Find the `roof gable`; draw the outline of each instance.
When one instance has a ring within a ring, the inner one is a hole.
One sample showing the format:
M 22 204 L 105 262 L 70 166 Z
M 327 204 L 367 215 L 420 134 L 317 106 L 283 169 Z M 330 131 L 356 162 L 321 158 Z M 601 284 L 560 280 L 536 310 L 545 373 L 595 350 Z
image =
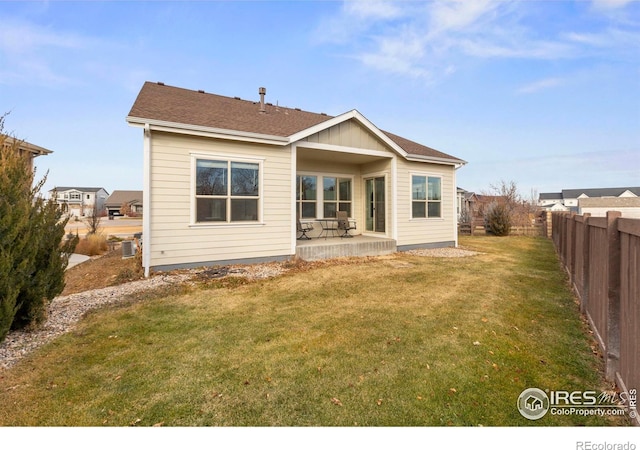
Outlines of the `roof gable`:
M 361 114 L 355 110 L 334 117 L 321 113 L 315 113 L 265 103 L 264 112 L 260 111 L 260 102 L 250 101 L 169 86 L 159 83 L 145 82 L 126 120 L 133 124 L 143 124 L 152 121 L 174 125 L 180 128 L 200 127 L 211 131 L 249 134 L 266 137 L 278 137 L 283 144 L 299 141 L 343 122 L 353 119 L 358 121 L 374 135 L 397 153 L 405 157 L 414 157 L 420 160 L 426 159 L 455 164 L 465 164 L 462 160 L 391 133 L 380 130 Z

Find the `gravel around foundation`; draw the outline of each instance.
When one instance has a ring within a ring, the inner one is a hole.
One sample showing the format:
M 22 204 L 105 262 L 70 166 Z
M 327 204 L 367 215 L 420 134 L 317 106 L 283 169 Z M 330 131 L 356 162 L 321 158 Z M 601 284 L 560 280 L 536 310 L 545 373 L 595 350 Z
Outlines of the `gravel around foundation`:
M 474 256 L 480 254 L 477 252 L 463 249 L 459 248 L 449 247 L 444 248 L 420 249 L 406 251 L 405 253 L 412 255 L 419 256 L 437 257 L 452 258 L 456 258 Z
M 275 277 L 285 273 L 296 266 L 288 262 L 273 262 L 262 264 L 235 266 L 228 266 L 193 269 L 164 274 L 160 273 L 146 279 L 126 283 L 115 286 L 92 290 L 54 298 L 49 307 L 48 318 L 42 326 L 32 331 L 11 331 L 0 345 L 0 370 L 9 368 L 34 350 L 61 335 L 72 330 L 85 313 L 101 307 L 127 301 L 129 295 L 162 287 L 194 281 L 227 277 L 242 277 L 253 280 Z M 413 250 L 405 252 L 412 255 L 434 257 L 463 257 L 472 256 L 479 253 L 457 248 L 442 248 Z

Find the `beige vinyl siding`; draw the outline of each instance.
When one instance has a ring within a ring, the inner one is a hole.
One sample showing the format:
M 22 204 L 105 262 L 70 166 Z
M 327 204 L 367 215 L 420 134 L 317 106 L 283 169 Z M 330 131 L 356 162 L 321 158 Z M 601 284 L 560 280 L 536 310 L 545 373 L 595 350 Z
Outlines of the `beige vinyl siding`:
M 250 143 L 240 143 L 154 132 L 151 139 L 151 248 L 151 267 L 248 258 L 270 257 L 291 254 L 292 223 L 291 218 L 290 149 Z M 195 157 L 217 159 L 224 158 L 228 159 L 241 158 L 255 159 L 262 162 L 260 194 L 261 215 L 262 221 L 257 223 L 197 224 L 191 215 L 194 194 L 192 174 L 193 161 Z
M 454 198 L 456 191 L 454 184 L 454 166 L 412 162 L 399 158 L 398 163 L 397 198 L 398 246 L 426 244 L 452 241 L 456 240 L 454 224 L 456 220 L 456 212 L 454 208 Z M 441 206 L 442 218 L 412 219 L 411 214 L 411 174 L 425 175 L 441 177 L 442 201 Z

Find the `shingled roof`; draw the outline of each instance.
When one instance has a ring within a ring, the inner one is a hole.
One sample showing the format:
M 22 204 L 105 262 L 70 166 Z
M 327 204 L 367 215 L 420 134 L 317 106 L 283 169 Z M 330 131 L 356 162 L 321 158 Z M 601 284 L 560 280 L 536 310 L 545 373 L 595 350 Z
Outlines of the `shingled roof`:
M 166 85 L 159 83 L 145 82 L 128 116 L 128 120 L 137 119 L 157 121 L 216 129 L 259 134 L 285 138 L 335 118 L 323 113 L 315 113 L 266 103 L 264 112 L 260 112 L 260 101 L 241 100 L 239 97 L 228 97 Z M 392 141 L 410 155 L 450 160 L 463 163 L 460 159 L 434 149 L 385 131 L 380 130 Z

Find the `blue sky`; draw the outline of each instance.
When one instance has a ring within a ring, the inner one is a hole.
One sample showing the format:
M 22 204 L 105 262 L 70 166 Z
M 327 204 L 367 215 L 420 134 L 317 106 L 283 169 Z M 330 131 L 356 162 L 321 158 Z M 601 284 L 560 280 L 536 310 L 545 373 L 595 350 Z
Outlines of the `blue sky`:
M 515 180 L 523 196 L 566 188 L 640 186 L 640 2 L 624 0 L 542 1 L 477 0 L 397 1 L 343 1 L 98 2 L 90 1 L 0 2 L 0 113 L 10 111 L 5 128 L 20 138 L 53 150 L 54 154 L 36 159 L 39 176 L 50 171 L 45 189 L 60 186 L 100 186 L 109 190 L 142 189 L 142 131 L 128 126 L 125 119 L 144 81 L 158 81 L 186 88 L 258 100 L 258 86 L 267 87 L 267 102 L 335 115 L 356 109 L 381 128 L 469 161 L 458 173 L 458 186 L 480 193 L 501 180 Z

